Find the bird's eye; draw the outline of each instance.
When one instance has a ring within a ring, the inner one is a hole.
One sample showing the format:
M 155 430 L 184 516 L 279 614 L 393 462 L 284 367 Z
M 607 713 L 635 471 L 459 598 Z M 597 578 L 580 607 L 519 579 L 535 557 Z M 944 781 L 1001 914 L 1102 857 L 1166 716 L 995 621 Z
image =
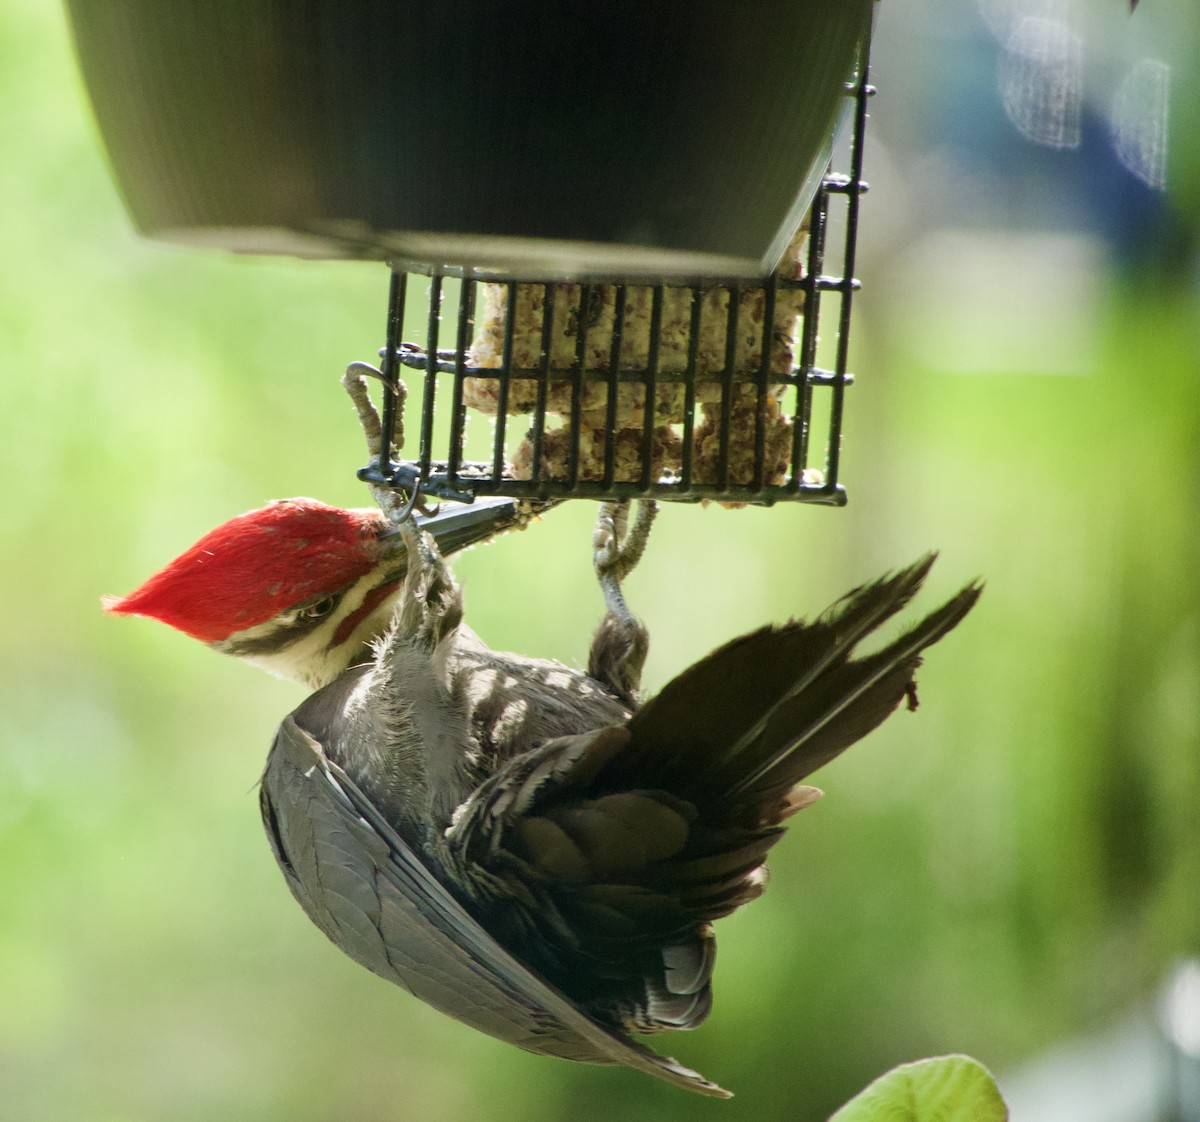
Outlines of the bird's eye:
M 335 606 L 336 602 L 335 597 L 326 597 L 299 611 L 298 618 L 308 620 L 319 619 L 329 614 Z

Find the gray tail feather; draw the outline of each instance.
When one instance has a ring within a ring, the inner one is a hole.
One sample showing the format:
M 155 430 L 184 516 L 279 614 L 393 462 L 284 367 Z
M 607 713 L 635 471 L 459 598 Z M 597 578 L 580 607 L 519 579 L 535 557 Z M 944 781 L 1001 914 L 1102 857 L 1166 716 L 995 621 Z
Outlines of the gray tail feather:
M 750 804 L 777 797 L 879 725 L 911 691 L 921 652 L 952 630 L 974 605 L 982 589 L 974 583 L 883 649 L 860 659 L 852 658 L 854 646 L 912 601 L 936 558 L 931 553 L 905 569 L 853 590 L 812 623 L 796 622 L 777 628 L 763 628 L 717 650 L 672 681 L 629 722 L 630 733 L 654 758 L 642 755 L 628 779 L 657 784 L 700 805 L 725 807 L 719 816 L 736 815 Z
M 845 661 L 829 669 L 799 692 L 791 694 L 772 710 L 756 744 L 745 740 L 732 746 L 725 767 L 738 773 L 724 788 L 727 796 L 792 787 L 881 724 L 909 693 L 922 651 L 951 631 L 973 607 L 981 592 L 979 585 L 970 585 L 887 647 L 865 658 Z M 747 770 L 738 759 L 748 753 L 758 761 Z

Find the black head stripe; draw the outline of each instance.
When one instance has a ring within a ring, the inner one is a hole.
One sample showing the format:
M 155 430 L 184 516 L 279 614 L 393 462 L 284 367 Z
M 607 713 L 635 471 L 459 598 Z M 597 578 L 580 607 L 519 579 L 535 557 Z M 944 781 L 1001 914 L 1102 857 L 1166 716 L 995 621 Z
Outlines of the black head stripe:
M 331 596 L 322 596 L 314 599 L 313 604 L 329 597 L 334 600 L 334 605 L 330 612 L 314 617 L 301 615 L 291 620 L 278 622 L 266 632 L 241 638 L 231 638 L 213 645 L 221 651 L 237 657 L 250 657 L 271 654 L 285 649 L 313 632 L 336 613 L 337 608 L 348 589 L 343 589 Z

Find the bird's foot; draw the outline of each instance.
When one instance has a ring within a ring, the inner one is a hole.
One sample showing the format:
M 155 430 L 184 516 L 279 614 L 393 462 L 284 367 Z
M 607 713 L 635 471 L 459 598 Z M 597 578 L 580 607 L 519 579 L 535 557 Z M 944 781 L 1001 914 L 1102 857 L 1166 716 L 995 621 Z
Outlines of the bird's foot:
M 657 510 L 657 504 L 651 500 L 640 500 L 633 526 L 629 527 L 629 503 L 605 502 L 601 506 L 593 539 L 593 565 L 605 600 L 606 614 L 593 640 L 588 665 L 589 675 L 604 684 L 627 704 L 636 708 L 640 687 L 640 676 L 648 649 L 648 634 L 643 624 L 633 615 L 626 602 L 620 583 L 634 568 L 643 554 Z
M 405 543 L 408 559 L 403 600 L 399 612 L 399 626 L 402 633 L 416 641 L 419 646 L 431 650 L 462 623 L 463 605 L 461 591 L 442 555 L 433 536 L 419 527 L 412 517 L 399 521 L 398 530 Z
M 657 503 L 652 500 L 639 500 L 637 513 L 633 525 L 629 527 L 629 502 L 605 502 L 601 504 L 593 539 L 593 562 L 596 573 L 610 611 L 619 606 L 627 611 L 619 586 L 636 566 L 644 552 L 652 525 L 658 510 Z
M 369 392 L 367 375 L 384 383 L 385 391 L 396 395 L 394 433 L 389 456 L 395 458 L 404 444 L 403 412 L 408 390 L 403 381 L 397 381 L 394 387 L 376 367 L 362 362 L 353 362 L 347 368 L 341 381 L 355 407 L 366 441 L 369 455 L 377 461 L 381 460 L 382 434 L 382 420 Z M 372 488 L 373 497 L 384 512 L 397 525 L 410 515 L 414 508 L 425 517 L 433 517 L 440 509 L 440 505 L 429 506 L 418 492 L 405 500 L 394 491 L 376 486 Z
M 385 391 L 395 394 L 395 421 L 391 452 L 397 452 L 404 444 L 403 419 L 403 410 L 407 395 L 407 389 L 404 382 L 398 380 L 394 385 L 387 380 L 381 371 L 368 363 L 354 362 L 347 367 L 341 381 L 355 407 L 366 441 L 369 454 L 373 457 L 380 457 L 382 445 L 382 424 L 379 412 L 370 396 L 367 380 L 367 376 L 377 379 L 383 383 Z

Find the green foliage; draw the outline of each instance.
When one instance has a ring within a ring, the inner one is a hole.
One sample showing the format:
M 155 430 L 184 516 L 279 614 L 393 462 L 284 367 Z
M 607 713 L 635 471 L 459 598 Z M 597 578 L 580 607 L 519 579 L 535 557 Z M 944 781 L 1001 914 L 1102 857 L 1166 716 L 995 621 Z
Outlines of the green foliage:
M 832 1116 L 829 1122 L 1007 1122 L 1008 1112 L 994 1079 L 984 1067 L 968 1056 L 954 1055 L 923 1060 L 898 1066 L 877 1079 Z

